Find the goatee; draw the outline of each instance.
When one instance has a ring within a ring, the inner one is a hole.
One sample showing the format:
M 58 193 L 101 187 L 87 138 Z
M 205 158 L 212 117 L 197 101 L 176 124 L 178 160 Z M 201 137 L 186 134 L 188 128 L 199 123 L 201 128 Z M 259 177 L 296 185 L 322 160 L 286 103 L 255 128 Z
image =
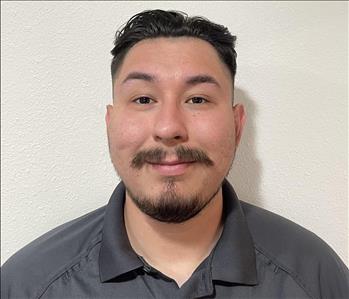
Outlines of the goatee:
M 176 182 L 172 179 L 167 179 L 166 186 L 164 192 L 157 198 L 148 198 L 144 196 L 140 196 L 135 194 L 125 185 L 127 193 L 139 209 L 148 216 L 161 222 L 172 223 L 182 223 L 194 217 L 199 213 L 207 206 L 220 190 L 221 186 L 220 184 L 218 188 L 211 196 L 204 198 L 198 195 L 191 196 L 190 198 L 184 198 L 176 192 Z

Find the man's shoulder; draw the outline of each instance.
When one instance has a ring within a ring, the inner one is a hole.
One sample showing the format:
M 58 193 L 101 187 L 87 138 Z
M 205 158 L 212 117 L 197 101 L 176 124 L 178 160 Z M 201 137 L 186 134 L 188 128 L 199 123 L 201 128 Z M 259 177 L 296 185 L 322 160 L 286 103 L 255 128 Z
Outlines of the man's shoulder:
M 298 259 L 308 255 L 308 254 L 312 256 L 317 253 L 325 252 L 327 253 L 330 248 L 324 241 L 315 234 L 292 221 L 272 212 L 245 202 L 241 201 L 241 205 L 256 247 L 267 252 L 275 258 L 281 258 L 287 263 L 293 263 L 294 259 Z
M 242 208 L 253 240 L 256 251 L 261 254 L 291 276 L 297 283 L 302 285 L 318 298 L 325 297 L 327 293 L 332 294 L 336 293 L 340 294 L 349 292 L 349 274 L 348 269 L 331 247 L 315 234 L 301 226 L 281 216 L 266 210 L 241 201 Z M 337 287 L 337 291 L 332 289 Z
M 45 287 L 56 276 L 83 257 L 96 245 L 100 243 L 105 211 L 105 206 L 55 228 L 36 239 L 18 251 L 5 262 L 1 270 L 1 297 L 6 299 L 10 293 L 12 297 L 24 297 L 28 298 L 36 297 L 41 288 Z

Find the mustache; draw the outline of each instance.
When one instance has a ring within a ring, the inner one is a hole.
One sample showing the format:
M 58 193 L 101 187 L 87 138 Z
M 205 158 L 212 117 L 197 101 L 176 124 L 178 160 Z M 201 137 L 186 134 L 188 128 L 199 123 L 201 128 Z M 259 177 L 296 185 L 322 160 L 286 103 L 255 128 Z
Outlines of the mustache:
M 212 166 L 215 164 L 204 151 L 200 149 L 196 148 L 191 148 L 180 145 L 174 149 L 176 155 L 179 162 L 196 162 L 201 163 L 207 166 Z M 141 169 L 145 163 L 155 163 L 153 164 L 161 163 L 165 159 L 168 154 L 169 153 L 161 148 L 153 148 L 145 150 L 139 151 L 134 157 L 131 162 L 131 168 Z

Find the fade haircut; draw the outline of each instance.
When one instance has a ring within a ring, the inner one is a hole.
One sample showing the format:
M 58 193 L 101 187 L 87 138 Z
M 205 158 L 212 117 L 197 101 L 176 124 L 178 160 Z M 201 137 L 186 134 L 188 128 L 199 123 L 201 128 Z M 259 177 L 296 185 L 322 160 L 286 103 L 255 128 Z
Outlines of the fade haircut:
M 185 13 L 177 11 L 151 10 L 147 10 L 133 16 L 121 29 L 116 32 L 115 36 L 114 47 L 111 52 L 113 56 L 111 67 L 111 73 L 113 81 L 118 70 L 125 56 L 132 46 L 145 39 L 150 39 L 160 37 L 192 37 L 201 39 L 210 43 L 216 50 L 220 58 L 230 71 L 233 82 L 235 77 L 236 69 L 236 57 L 235 44 L 236 36 L 231 35 L 227 28 L 221 25 L 214 23 L 203 17 L 196 16 L 190 17 Z

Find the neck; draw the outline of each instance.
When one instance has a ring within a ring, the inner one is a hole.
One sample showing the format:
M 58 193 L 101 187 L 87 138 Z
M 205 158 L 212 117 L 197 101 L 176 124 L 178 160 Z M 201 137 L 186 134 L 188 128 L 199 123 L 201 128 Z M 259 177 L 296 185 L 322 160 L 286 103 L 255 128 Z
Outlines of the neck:
M 132 247 L 136 253 L 144 258 L 150 265 L 166 275 L 174 279 L 180 287 L 191 275 L 198 266 L 210 253 L 219 239 L 222 228 L 221 220 L 223 203 L 221 189 L 210 202 L 199 214 L 185 222 L 177 224 L 160 222 L 152 218 L 140 211 L 131 198 L 127 194 L 125 199 L 124 215 L 126 230 Z

